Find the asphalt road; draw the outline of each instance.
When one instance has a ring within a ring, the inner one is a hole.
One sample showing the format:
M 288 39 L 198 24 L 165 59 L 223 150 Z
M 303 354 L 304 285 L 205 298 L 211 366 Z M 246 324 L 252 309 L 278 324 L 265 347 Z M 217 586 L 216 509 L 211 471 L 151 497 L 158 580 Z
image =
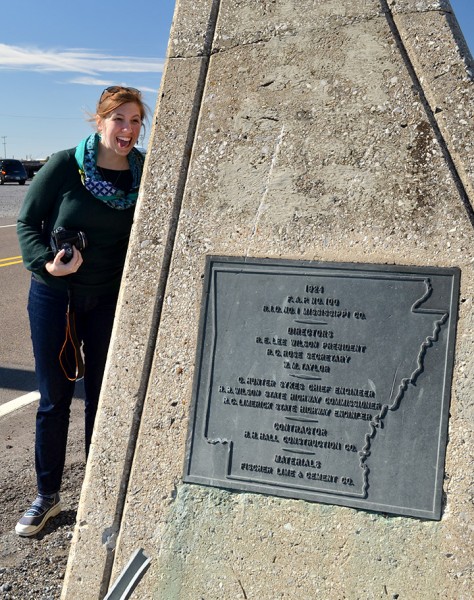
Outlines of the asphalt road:
M 26 270 L 21 262 L 20 251 L 16 235 L 16 220 L 23 200 L 28 188 L 28 183 L 23 186 L 16 184 L 5 184 L 0 187 L 0 404 L 37 389 L 34 374 L 34 366 L 26 308 L 30 275 Z
M 8 402 L 37 390 L 27 311 L 27 301 L 29 285 L 31 275 L 23 266 L 16 234 L 16 221 L 24 198 L 28 189 L 29 181 L 23 187 L 15 183 L 0 185 L 0 406 Z M 82 383 L 77 383 L 77 398 L 83 397 Z M 0 416 L 0 435 L 2 430 Z M 34 402 L 31 411 L 36 407 Z

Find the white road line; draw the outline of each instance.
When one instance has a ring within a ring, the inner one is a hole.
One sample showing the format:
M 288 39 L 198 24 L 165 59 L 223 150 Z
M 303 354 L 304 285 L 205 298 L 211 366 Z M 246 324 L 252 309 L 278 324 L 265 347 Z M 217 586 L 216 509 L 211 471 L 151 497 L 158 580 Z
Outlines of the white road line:
M 16 223 L 14 224 L 8 225 L 4 225 L 0 226 L 0 228 L 16 227 Z
M 10 413 L 31 403 L 39 400 L 40 396 L 39 391 L 34 391 L 10 401 L 0 406 L 0 418 Z

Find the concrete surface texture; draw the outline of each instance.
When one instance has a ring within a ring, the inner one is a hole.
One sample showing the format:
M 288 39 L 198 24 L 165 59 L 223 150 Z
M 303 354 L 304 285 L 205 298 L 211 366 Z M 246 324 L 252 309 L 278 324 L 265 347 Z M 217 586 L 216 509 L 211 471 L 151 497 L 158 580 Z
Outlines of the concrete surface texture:
M 473 374 L 472 300 L 473 296 L 474 98 L 473 65 L 448 1 L 410 0 L 220 0 L 178 0 L 146 166 L 146 174 L 133 233 L 91 455 L 87 468 L 62 598 L 101 598 L 138 547 L 152 558 L 151 566 L 131 598 L 177 600 L 394 598 L 464 600 L 473 597 L 473 525 L 472 467 L 474 414 L 470 386 Z M 445 475 L 445 506 L 440 522 L 392 516 L 348 508 L 182 484 L 182 474 L 192 388 L 205 257 L 209 254 L 409 265 L 454 266 L 461 268 L 461 295 Z

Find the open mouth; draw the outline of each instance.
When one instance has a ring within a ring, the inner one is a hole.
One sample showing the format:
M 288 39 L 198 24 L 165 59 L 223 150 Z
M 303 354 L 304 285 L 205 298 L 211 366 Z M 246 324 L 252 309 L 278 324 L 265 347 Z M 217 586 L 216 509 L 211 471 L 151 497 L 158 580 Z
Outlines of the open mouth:
M 131 138 L 127 138 L 117 137 L 117 143 L 119 147 L 123 149 L 128 148 L 131 144 Z

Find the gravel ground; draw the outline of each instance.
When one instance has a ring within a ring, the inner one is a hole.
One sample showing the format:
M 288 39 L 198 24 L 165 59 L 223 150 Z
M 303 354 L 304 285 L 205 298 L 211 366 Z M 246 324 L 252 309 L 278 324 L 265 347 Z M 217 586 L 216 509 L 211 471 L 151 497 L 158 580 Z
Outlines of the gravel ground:
M 33 600 L 56 600 L 60 597 L 75 520 L 78 501 L 84 473 L 84 460 L 82 431 L 82 401 L 74 400 L 73 405 L 67 460 L 61 493 L 63 509 L 59 515 L 50 520 L 38 535 L 30 538 L 21 538 L 13 531 L 16 523 L 36 495 L 33 449 L 34 441 L 34 405 L 25 408 L 3 417 L 0 426 L 0 459 L 1 463 L 0 488 L 0 600 L 28 599 Z

